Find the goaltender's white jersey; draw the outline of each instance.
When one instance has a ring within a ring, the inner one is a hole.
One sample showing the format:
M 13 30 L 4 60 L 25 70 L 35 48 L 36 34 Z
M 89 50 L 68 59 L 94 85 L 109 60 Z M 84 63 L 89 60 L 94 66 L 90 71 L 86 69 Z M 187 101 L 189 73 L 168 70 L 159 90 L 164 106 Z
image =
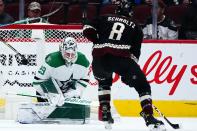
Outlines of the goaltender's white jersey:
M 41 66 L 36 75 L 34 79 L 33 84 L 38 84 L 41 82 L 45 81 L 50 78 L 53 78 L 59 81 L 66 81 L 71 79 L 75 79 L 77 80 L 82 79 L 86 79 L 87 77 L 88 72 L 89 62 L 85 55 L 79 52 L 77 54 L 77 58 L 75 62 L 72 65 L 66 66 L 65 61 L 62 57 L 61 53 L 59 51 L 50 54 L 46 56 L 45 61 L 45 63 Z

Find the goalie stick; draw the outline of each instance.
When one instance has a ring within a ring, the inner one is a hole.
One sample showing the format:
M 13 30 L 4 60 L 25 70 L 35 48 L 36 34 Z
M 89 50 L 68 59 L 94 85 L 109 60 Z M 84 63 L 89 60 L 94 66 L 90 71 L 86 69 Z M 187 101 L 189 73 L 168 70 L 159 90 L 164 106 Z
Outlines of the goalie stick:
M 84 79 L 80 78 L 82 79 L 72 79 L 76 81 L 80 80 L 88 83 L 89 81 L 89 79 Z
M 178 124 L 174 124 L 169 121 L 166 117 L 157 107 L 153 105 L 153 107 L 158 114 L 165 119 L 168 124 L 173 128 L 176 129 L 180 129 L 180 125 Z
M 19 52 L 12 46 L 5 41 L 4 39 L 0 38 L 0 41 L 3 43 L 12 50 L 17 54 L 15 55 L 19 55 L 21 58 L 21 64 L 26 65 L 28 64 L 28 60 L 26 59 L 24 55 L 23 55 Z
M 92 104 L 92 103 L 93 102 L 88 100 L 76 98 L 65 98 L 65 102 L 68 103 L 75 104 L 84 105 L 97 106 Z M 47 97 L 39 95 L 32 95 L 20 93 L 16 93 L 8 92 L 4 94 L 7 95 L 15 95 L 19 96 L 32 97 L 40 98 L 47 99 Z

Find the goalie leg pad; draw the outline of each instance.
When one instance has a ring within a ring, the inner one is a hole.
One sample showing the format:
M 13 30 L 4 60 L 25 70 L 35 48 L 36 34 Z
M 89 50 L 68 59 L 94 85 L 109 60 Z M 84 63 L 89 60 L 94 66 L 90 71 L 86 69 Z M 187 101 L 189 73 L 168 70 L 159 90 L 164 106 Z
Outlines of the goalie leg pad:
M 77 122 L 77 121 L 84 124 L 88 122 L 88 120 L 90 117 L 90 106 L 86 105 L 82 105 L 67 103 L 60 107 L 55 106 L 51 106 L 50 103 L 46 102 L 40 102 L 35 104 L 28 103 L 30 104 L 21 104 L 21 106 L 18 111 L 17 118 L 16 122 L 17 121 L 20 123 L 25 124 L 44 123 L 64 123 Z
M 21 123 L 22 124 L 31 124 L 35 122 L 36 121 L 40 121 L 41 119 L 37 114 L 32 108 L 20 108 L 17 115 L 17 122 Z
M 32 103 L 26 104 L 21 104 L 18 110 L 17 115 L 16 121 L 23 124 L 29 124 L 36 123 L 40 121 L 41 121 L 49 116 L 53 110 L 57 107 L 51 106 L 50 107 L 48 102 L 41 102 L 43 103 L 39 103 L 33 104 Z

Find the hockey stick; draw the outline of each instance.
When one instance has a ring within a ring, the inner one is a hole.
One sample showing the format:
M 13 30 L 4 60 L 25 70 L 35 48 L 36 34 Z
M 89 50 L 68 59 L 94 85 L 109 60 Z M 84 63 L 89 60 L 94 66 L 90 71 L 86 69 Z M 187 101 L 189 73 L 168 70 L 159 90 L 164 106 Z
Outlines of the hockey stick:
M 19 52 L 12 46 L 5 41 L 4 39 L 0 38 L 0 41 L 3 43 L 12 50 L 17 54 L 15 55 L 19 55 L 22 59 L 21 60 L 21 64 L 26 65 L 28 64 L 28 60 L 23 56 L 25 55 L 23 55 Z
M 156 106 L 152 105 L 156 112 L 162 117 L 163 117 L 170 126 L 175 129 L 180 129 L 180 125 L 178 124 L 174 124 L 169 121 L 166 117 Z
M 72 79 L 78 81 L 80 80 L 88 83 L 89 81 L 89 79 L 84 79 L 80 78 L 82 79 Z
M 33 21 L 48 17 L 49 17 L 58 12 L 63 6 L 63 4 L 61 4 L 59 8 L 58 8 L 52 12 L 39 17 L 26 19 L 22 20 L 16 21 L 13 23 L 6 24 L 2 25 L 0 25 L 0 27 L 8 26 L 16 24 L 20 24 L 24 23 L 28 21 Z
M 85 88 L 87 87 L 87 84 L 80 82 L 81 81 L 85 81 L 83 82 L 89 83 L 89 79 L 73 79 L 71 80 L 75 81 L 81 85 Z
M 65 100 L 65 104 L 66 103 L 76 104 L 83 105 L 96 106 L 91 103 L 93 102 L 88 100 L 76 98 L 65 98 L 64 102 Z M 8 92 L 4 94 L 7 95 L 14 95 L 18 96 L 31 97 L 36 98 L 49 99 L 47 97 L 39 95 L 32 95 L 20 93 L 14 93 Z

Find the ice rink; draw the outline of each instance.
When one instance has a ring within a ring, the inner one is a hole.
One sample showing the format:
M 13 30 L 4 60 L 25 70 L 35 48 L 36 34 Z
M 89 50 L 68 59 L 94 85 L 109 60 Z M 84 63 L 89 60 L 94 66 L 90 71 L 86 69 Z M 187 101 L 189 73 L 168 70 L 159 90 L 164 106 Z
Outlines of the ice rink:
M 91 120 L 89 124 L 80 125 L 60 124 L 20 124 L 15 122 L 11 120 L 0 120 L 0 131 L 104 131 L 105 129 L 103 123 L 95 120 Z M 123 117 L 118 120 L 116 120 L 116 123 L 112 125 L 112 130 L 110 131 L 148 131 L 148 129 L 145 125 L 143 119 L 138 117 L 134 117 L 130 118 L 126 117 Z M 181 129 L 176 130 L 179 131 L 197 131 L 197 118 L 169 118 L 169 120 L 173 123 L 177 123 L 181 124 Z M 168 131 L 175 131 L 175 129 L 173 129 L 161 118 L 164 122 Z

